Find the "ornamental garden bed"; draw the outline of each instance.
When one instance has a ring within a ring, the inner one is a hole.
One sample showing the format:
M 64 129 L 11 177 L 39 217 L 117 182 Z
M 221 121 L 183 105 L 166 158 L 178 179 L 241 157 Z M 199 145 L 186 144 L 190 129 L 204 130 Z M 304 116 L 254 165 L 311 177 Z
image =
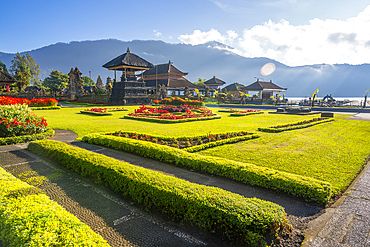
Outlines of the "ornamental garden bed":
M 120 111 L 128 111 L 128 110 L 124 108 L 120 108 L 119 107 L 115 108 L 93 108 L 82 110 L 79 112 L 81 113 L 93 115 L 97 115 L 102 116 L 110 115 L 114 114 L 111 112 Z
M 114 136 L 134 139 L 138 140 L 145 141 L 177 148 L 182 149 L 189 152 L 194 152 L 208 148 L 226 144 L 230 143 L 234 143 L 247 140 L 258 138 L 259 136 L 253 133 L 249 133 L 245 131 L 237 132 L 214 134 L 210 133 L 206 135 L 187 137 L 176 137 L 178 138 L 154 135 L 150 135 L 133 132 L 126 132 L 122 130 L 111 133 L 105 134 Z
M 215 114 L 209 109 L 205 107 L 193 107 L 186 105 L 176 106 L 168 105 L 164 105 L 157 107 L 148 107 L 143 105 L 139 109 L 135 109 L 135 112 L 127 114 L 124 118 L 131 119 L 146 121 L 154 122 L 167 123 L 175 123 L 192 121 L 205 120 L 218 119 L 222 117 Z
M 14 105 L 0 105 L 0 145 L 6 145 L 25 142 L 32 140 L 43 139 L 52 136 L 55 132 L 52 130 L 47 130 L 47 121 L 43 117 L 39 117 L 33 113 L 31 109 L 25 104 L 16 104 Z
M 263 112 L 259 110 L 252 110 L 248 109 L 250 110 L 239 111 L 231 113 L 230 116 L 237 116 L 235 117 L 242 116 L 252 115 L 259 114 L 263 114 Z
M 58 101 L 57 100 L 53 98 L 39 99 L 34 99 L 30 100 L 25 98 L 9 97 L 4 97 L 0 96 L 0 105 L 8 105 L 25 104 L 31 107 L 42 107 L 53 106 L 57 106 Z
M 310 127 L 319 124 L 334 121 L 334 119 L 332 118 L 313 118 L 313 119 L 301 121 L 300 122 L 292 123 L 287 124 L 283 125 L 272 126 L 267 128 L 258 128 L 259 131 L 274 133 L 275 133 L 292 130 L 296 129 L 300 129 Z

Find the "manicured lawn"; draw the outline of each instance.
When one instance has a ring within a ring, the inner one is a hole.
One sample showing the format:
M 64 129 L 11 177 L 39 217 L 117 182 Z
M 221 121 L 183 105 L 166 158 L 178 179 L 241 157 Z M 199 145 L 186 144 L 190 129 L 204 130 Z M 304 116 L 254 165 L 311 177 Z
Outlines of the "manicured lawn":
M 123 112 L 115 112 L 110 116 L 92 116 L 79 113 L 85 108 L 64 108 L 60 110 L 51 110 L 35 111 L 37 115 L 43 116 L 47 119 L 49 126 L 55 129 L 65 129 L 75 131 L 80 138 L 88 133 L 99 132 L 111 132 L 119 130 L 140 132 L 150 134 L 174 136 L 194 136 L 209 133 L 218 133 L 236 131 L 258 132 L 261 138 L 233 144 L 216 147 L 199 152 L 204 155 L 216 156 L 272 168 L 287 172 L 306 176 L 330 182 L 338 191 L 345 189 L 356 176 L 364 164 L 364 160 L 370 153 L 370 122 L 345 120 L 349 115 L 335 115 L 336 121 L 298 130 L 294 130 L 281 133 L 265 133 L 256 131 L 258 127 L 268 127 L 274 125 L 290 123 L 313 118 L 320 115 L 301 116 L 272 114 L 262 114 L 247 116 L 241 118 L 229 117 L 229 113 L 218 113 L 223 118 L 201 122 L 191 122 L 172 124 L 145 122 L 127 119 L 123 119 L 124 115 L 134 111 L 137 107 L 128 106 L 129 111 Z M 210 108 L 216 113 L 218 108 Z

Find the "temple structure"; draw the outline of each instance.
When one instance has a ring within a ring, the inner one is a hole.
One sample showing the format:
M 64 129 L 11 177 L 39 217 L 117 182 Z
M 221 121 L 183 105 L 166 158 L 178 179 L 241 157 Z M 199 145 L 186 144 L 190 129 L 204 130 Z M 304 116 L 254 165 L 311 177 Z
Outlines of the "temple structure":
M 10 93 L 8 92 L 10 92 L 9 86 L 16 82 L 16 79 L 8 73 L 2 69 L 4 68 L 0 66 L 0 85 L 4 86 L 5 84 L 6 92 Z
M 147 94 L 147 89 L 143 80 L 139 81 L 137 79 L 136 72 L 140 72 L 154 68 L 153 64 L 130 52 L 128 47 L 127 52 L 117 57 L 103 65 L 102 67 L 106 68 L 109 70 L 114 70 L 114 76 L 112 92 L 109 101 L 109 103 L 117 105 L 123 105 L 148 104 L 150 101 Z M 117 71 L 122 71 L 122 76 L 118 82 L 116 76 Z
M 260 81 L 258 78 L 257 81 L 243 88 L 243 91 L 247 93 L 247 94 L 251 91 L 255 92 L 259 92 L 259 99 L 264 99 L 262 100 L 270 99 L 271 96 L 274 96 L 279 93 L 283 92 L 287 90 L 287 88 L 283 88 L 273 83 L 271 79 L 269 82 L 264 81 Z
M 178 69 L 169 61 L 168 63 L 156 65 L 152 68 L 144 72 L 141 76 L 140 81 L 145 80 L 147 88 L 151 91 L 156 91 L 157 88 L 163 85 L 167 88 L 167 95 L 177 96 L 184 95 L 185 87 L 193 94 L 194 89 L 204 90 L 205 88 L 195 85 L 183 77 L 189 74 Z
M 225 84 L 227 83 L 219 79 L 214 76 L 212 76 L 214 77 L 204 82 L 204 84 L 210 88 L 211 89 L 221 90 L 219 89 Z
M 71 68 L 71 69 L 68 75 L 69 75 L 68 91 L 67 92 L 68 95 L 71 100 L 75 100 L 76 98 L 81 97 L 84 93 L 83 83 L 81 75 L 83 75 L 82 74 L 77 67 L 75 69 Z

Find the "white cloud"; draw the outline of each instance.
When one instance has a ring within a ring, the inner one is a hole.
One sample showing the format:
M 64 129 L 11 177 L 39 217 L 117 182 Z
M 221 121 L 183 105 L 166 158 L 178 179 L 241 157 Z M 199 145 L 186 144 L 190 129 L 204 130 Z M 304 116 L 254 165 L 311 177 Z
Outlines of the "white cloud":
M 162 36 L 162 32 L 161 34 L 158 30 L 154 30 L 152 31 L 156 34 L 154 35 L 158 37 Z
M 199 30 L 195 30 L 192 34 L 179 36 L 180 41 L 186 44 L 198 45 L 211 41 L 217 41 L 235 47 L 235 49 L 227 47 L 216 47 L 216 48 L 230 51 L 242 56 L 251 57 L 267 57 L 292 66 L 327 63 L 327 64 L 342 63 L 357 64 L 370 63 L 370 22 L 370 5 L 355 17 L 343 21 L 330 19 L 325 20 L 315 19 L 310 20 L 309 24 L 296 26 L 292 25 L 287 20 L 282 20 L 276 23 L 270 20 L 260 25 L 257 25 L 250 29 L 245 29 L 240 36 L 235 31 L 229 30 L 223 35 L 214 28 L 207 32 L 203 32 Z

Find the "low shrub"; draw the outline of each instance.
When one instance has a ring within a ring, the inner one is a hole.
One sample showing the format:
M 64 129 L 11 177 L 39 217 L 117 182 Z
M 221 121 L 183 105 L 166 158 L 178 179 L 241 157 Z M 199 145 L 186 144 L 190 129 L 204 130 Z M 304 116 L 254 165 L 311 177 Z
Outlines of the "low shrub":
M 243 111 L 235 112 L 231 113 L 230 116 L 237 116 L 235 117 L 242 116 L 252 115 L 259 114 L 263 114 L 263 112 L 259 110 L 245 110 L 247 111 Z
M 258 128 L 259 131 L 274 133 L 275 133 L 292 130 L 305 128 L 310 127 L 315 125 L 332 121 L 334 121 L 334 119 L 332 118 L 314 118 L 314 119 L 302 121 L 294 123 L 289 123 L 291 124 L 273 126 L 265 128 Z
M 43 191 L 25 183 L 8 173 L 2 168 L 0 168 L 0 238 L 4 246 L 12 247 L 27 246 L 109 246 L 103 238 L 94 232 L 86 225 L 73 215 L 69 213 L 62 207 L 45 195 Z
M 18 136 L 12 137 L 6 137 L 0 138 L 0 146 L 5 145 L 11 145 L 21 143 L 26 143 L 32 141 L 41 140 L 54 136 L 55 132 L 55 131 L 51 129 L 47 129 L 45 132 L 37 134 L 29 135 Z
M 147 157 L 166 162 L 198 171 L 216 175 L 245 183 L 288 193 L 295 196 L 303 198 L 308 201 L 312 201 L 322 204 L 326 204 L 332 196 L 333 188 L 331 184 L 326 182 L 307 177 L 302 176 L 279 171 L 263 167 L 259 167 L 252 164 L 238 162 L 222 158 L 206 156 L 190 153 L 183 150 L 161 145 L 155 143 L 145 142 L 137 140 L 97 134 L 90 134 L 83 137 L 82 141 L 112 148 L 128 152 L 134 153 L 143 157 Z
M 61 106 L 48 106 L 44 107 L 29 107 L 33 110 L 54 110 L 61 109 Z
M 195 152 L 209 148 L 218 146 L 230 143 L 234 143 L 246 140 L 254 139 L 259 137 L 258 135 L 244 131 L 238 132 L 231 132 L 215 134 L 210 133 L 206 135 L 194 136 L 189 136 L 179 137 L 175 138 L 171 136 L 149 135 L 135 132 L 127 131 L 120 131 L 122 130 L 111 133 L 105 133 L 106 135 L 110 135 L 127 138 L 135 139 L 143 141 L 149 141 L 155 143 L 159 142 L 164 145 L 180 148 L 179 140 L 180 141 L 198 140 L 191 145 L 190 141 L 188 146 L 193 146 L 188 148 L 182 149 L 191 152 Z
M 183 99 L 179 97 L 173 97 L 169 98 L 165 98 L 161 100 L 154 100 L 153 102 L 156 104 L 173 105 L 186 105 L 194 107 L 200 107 L 205 105 L 205 102 L 203 101 L 193 100 Z
M 183 219 L 206 229 L 224 234 L 230 239 L 241 242 L 248 246 L 265 246 L 264 235 L 272 234 L 273 236 L 289 226 L 286 219 L 286 213 L 282 207 L 273 203 L 254 198 L 248 198 L 214 187 L 195 184 L 190 182 L 123 162 L 103 155 L 95 153 L 60 142 L 44 140 L 30 143 L 28 147 L 29 151 L 52 160 L 94 180 L 99 183 L 107 185 L 138 203 L 145 205 L 149 208 L 153 207 L 161 212 L 172 216 L 178 219 Z
M 39 117 L 35 115 L 29 107 L 25 104 L 21 105 L 0 105 L 0 137 L 10 137 L 26 135 L 38 134 L 46 131 L 47 123 L 43 117 Z

